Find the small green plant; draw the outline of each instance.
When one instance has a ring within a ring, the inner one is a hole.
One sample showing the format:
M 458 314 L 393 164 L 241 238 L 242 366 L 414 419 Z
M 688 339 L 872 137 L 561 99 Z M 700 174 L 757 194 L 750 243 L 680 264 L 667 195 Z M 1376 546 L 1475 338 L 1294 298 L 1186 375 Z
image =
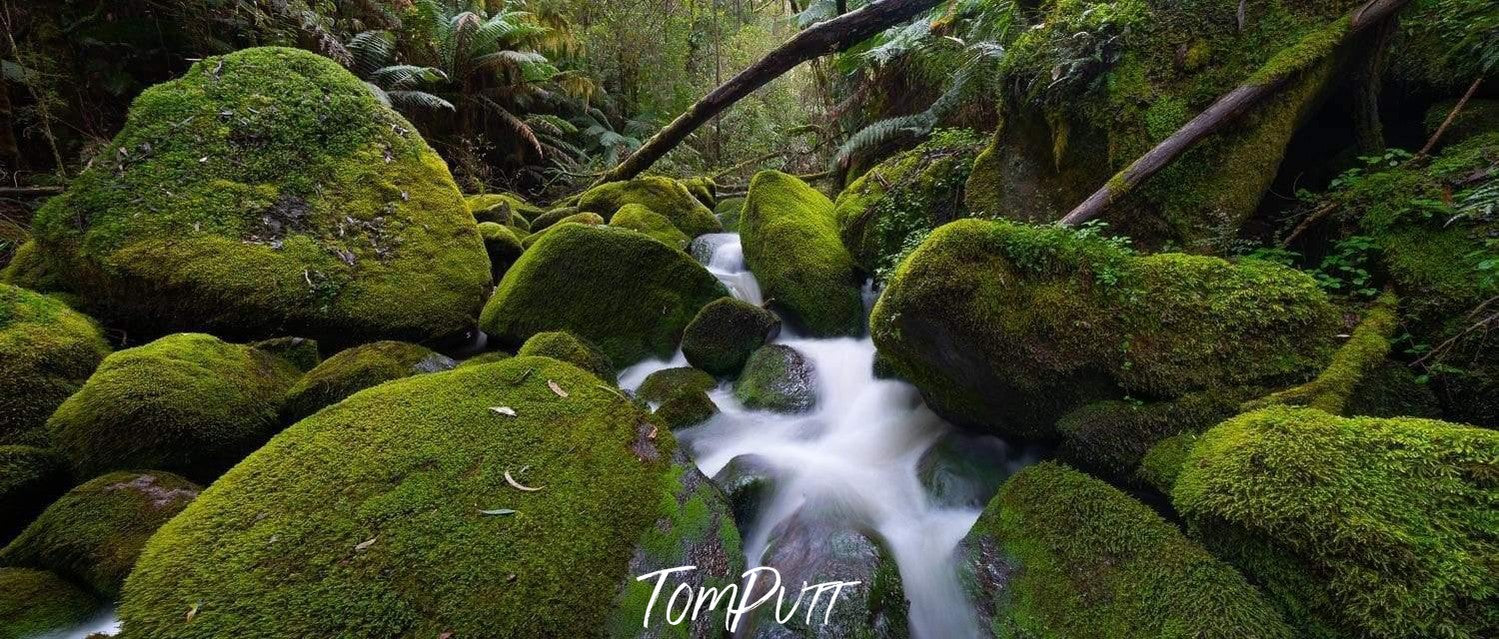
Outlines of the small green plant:
M 1377 248 L 1374 238 L 1363 235 L 1354 235 L 1338 241 L 1334 246 L 1333 251 L 1324 257 L 1318 268 L 1311 272 L 1319 285 L 1329 292 L 1365 297 L 1372 297 L 1378 293 L 1378 289 L 1374 286 L 1374 277 L 1368 269 Z

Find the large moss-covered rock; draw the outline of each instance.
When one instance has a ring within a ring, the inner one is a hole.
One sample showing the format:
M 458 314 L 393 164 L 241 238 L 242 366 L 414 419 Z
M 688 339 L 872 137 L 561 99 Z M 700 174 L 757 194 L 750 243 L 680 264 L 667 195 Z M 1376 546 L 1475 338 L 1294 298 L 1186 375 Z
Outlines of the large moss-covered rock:
M 738 232 L 740 220 L 745 198 L 741 197 L 732 197 L 721 200 L 715 208 L 715 215 L 719 218 L 724 230 L 728 232 Z
M 281 412 L 284 423 L 292 423 L 340 401 L 358 391 L 389 381 L 413 375 L 448 370 L 457 365 L 455 361 L 420 345 L 394 341 L 382 341 L 362 345 L 339 352 L 299 378 L 288 392 Z
M 1027 467 L 1008 480 L 959 547 L 960 568 L 981 621 L 999 637 L 1047 637 L 1084 639 L 1101 636 L 1146 639 L 1165 637 L 1289 639 L 1295 635 L 1271 603 L 1231 567 L 1212 556 L 1145 505 L 1101 481 L 1059 464 L 1049 462 Z
M 617 383 L 616 369 L 610 358 L 595 345 L 567 331 L 550 331 L 533 334 L 517 351 L 516 356 L 536 356 L 547 357 L 569 363 L 591 373 L 600 379 L 610 384 Z
M 98 604 L 93 597 L 57 575 L 46 571 L 18 568 L 0 568 L 0 639 L 27 639 L 66 628 L 84 620 Z
M 96 315 L 149 331 L 204 330 L 237 335 L 289 333 L 343 341 L 372 336 L 420 338 L 459 333 L 471 327 L 489 277 L 475 224 L 444 163 L 403 117 L 378 103 L 361 81 L 328 58 L 297 49 L 257 48 L 199 61 L 181 78 L 148 89 L 134 101 L 126 126 L 99 159 L 37 213 L 32 231 L 49 265 Z
M 706 176 L 698 176 L 679 180 L 683 187 L 705 206 L 711 210 L 716 208 L 718 202 L 716 197 L 718 186 L 714 179 Z
M 682 352 L 690 364 L 714 375 L 729 376 L 738 373 L 753 352 L 779 335 L 782 321 L 776 315 L 756 305 L 733 298 L 722 298 L 705 305 L 687 326 L 682 339 Z
M 303 372 L 310 371 L 323 361 L 318 343 L 314 340 L 298 337 L 280 337 L 254 342 L 249 345 L 253 348 L 283 358 L 292 364 L 299 370 Z
M 636 204 L 629 204 L 620 208 L 609 221 L 611 226 L 638 231 L 679 250 L 685 250 L 691 239 L 675 227 L 668 218 L 654 212 L 642 205 Z
M 1254 579 L 1309 636 L 1488 638 L 1499 625 L 1499 564 L 1495 564 L 1495 513 L 1499 511 L 1499 432 L 1420 418 L 1342 418 L 1309 408 L 1274 407 L 1236 417 L 1207 432 L 1193 445 L 1172 490 L 1173 503 L 1198 538 Z
M 526 236 L 522 241 L 522 248 L 528 249 L 549 233 L 565 225 L 575 225 L 596 226 L 605 224 L 605 220 L 597 214 L 589 212 L 570 214 L 560 219 L 554 224 L 549 225 Z
M 510 343 L 519 344 L 538 332 L 566 330 L 597 345 L 616 366 L 627 366 L 647 356 L 669 357 L 675 350 L 683 329 L 704 304 L 728 294 L 720 282 L 689 256 L 633 231 L 569 224 L 551 231 L 511 267 L 484 309 L 480 326 L 488 333 Z
M 1357 1 L 1242 3 L 1232 0 L 1179 3 L 1131 0 L 1103 3 L 1068 0 L 1042 0 L 1034 12 L 1017 13 L 1017 38 L 1006 50 L 995 80 L 1002 89 L 999 126 L 990 147 L 978 158 L 969 181 L 965 198 L 975 213 L 1038 222 L 1058 219 L 1125 167 L 1237 85 L 1267 77 L 1266 69 L 1294 69 L 1290 82 L 1271 99 L 1219 131 L 1109 207 L 1102 218 L 1124 233 L 1150 246 L 1171 243 L 1193 249 L 1224 249 L 1254 212 L 1275 177 L 1293 134 L 1320 104 L 1343 58 L 1322 55 L 1347 25 L 1340 17 Z
M 1126 482 L 1133 478 L 1144 456 L 1159 441 L 1181 433 L 1199 433 L 1238 413 L 1241 404 L 1264 393 L 1258 386 L 1190 392 L 1178 398 L 1148 403 L 1126 399 L 1111 399 L 1089 403 L 1069 412 L 1056 422 L 1056 430 L 1061 440 L 1060 453 L 1069 461 L 1111 480 Z
M 490 222 L 482 222 L 477 225 L 490 261 L 490 269 L 492 280 L 498 282 L 509 267 L 518 259 L 525 249 L 522 238 L 512 227 Z
M 52 415 L 47 425 L 58 448 L 67 456 L 81 477 L 115 469 L 152 468 L 172 471 L 207 482 L 261 444 L 279 429 L 278 413 L 287 393 L 301 373 L 288 361 L 245 346 L 226 343 L 210 335 L 184 333 L 167 336 L 139 347 L 119 351 L 106 358 L 92 377 Z
M 117 594 L 149 538 L 158 528 L 180 512 L 198 495 L 200 487 L 174 474 L 155 471 L 121 472 L 105 474 L 72 489 L 51 505 L 14 540 L 0 552 L 0 564 L 47 569 L 86 585 L 108 599 Z
M 914 248 L 935 228 L 968 214 L 963 199 L 963 189 L 980 146 L 978 139 L 967 131 L 943 131 L 927 143 L 883 161 L 858 178 L 839 194 L 835 203 L 835 213 L 842 241 L 862 269 L 877 276 L 888 275 L 902 256 Z
M 60 301 L 19 287 L 0 284 L 0 444 L 46 444 L 49 439 L 44 428 L 47 419 L 58 406 L 80 387 L 110 350 L 99 329 L 91 319 L 73 310 Z
M 675 395 L 684 392 L 705 392 L 716 388 L 718 382 L 713 376 L 701 370 L 691 367 L 674 367 L 653 372 L 644 379 L 636 390 L 636 396 L 643 401 L 655 403 L 663 402 Z
M 1102 399 L 1171 399 L 1193 392 L 1256 385 L 1272 387 L 1305 379 L 1328 360 L 1340 324 L 1336 311 L 1310 276 L 1277 264 L 1250 259 L 1232 263 L 1217 258 L 1179 254 L 1138 255 L 1094 233 L 997 221 L 959 220 L 937 230 L 900 266 L 874 308 L 871 325 L 874 342 L 898 374 L 918 386 L 933 407 L 952 420 L 1026 438 L 1053 438 L 1055 420 L 1076 406 Z
M 748 408 L 762 409 L 785 413 L 797 413 L 811 410 L 817 403 L 817 375 L 813 363 L 801 353 L 790 347 L 780 344 L 769 344 L 758 349 L 748 358 L 741 375 L 734 385 L 735 396 Z
M 530 204 L 522 197 L 513 193 L 492 193 L 466 196 L 465 203 L 478 223 L 491 222 L 503 225 L 525 225 L 531 220 L 545 213 L 546 209 Z M 515 216 L 521 217 L 518 221 Z
M 681 183 L 673 179 L 659 176 L 645 176 L 626 181 L 612 182 L 600 185 L 585 192 L 578 199 L 577 206 L 580 211 L 597 213 L 608 220 L 627 204 L 640 204 L 671 221 L 672 225 L 691 238 L 707 233 L 723 231 L 722 225 L 712 211 Z
M 793 323 L 814 336 L 857 335 L 863 330 L 864 310 L 857 272 L 852 258 L 840 240 L 832 201 L 794 176 L 774 171 L 763 171 L 752 179 L 749 194 L 743 208 L 740 230 L 745 260 L 759 280 L 767 300 L 777 307 L 788 311 Z
M 216 482 L 153 538 L 127 583 L 119 611 L 127 638 L 264 636 L 567 637 L 638 632 L 651 585 L 634 578 L 650 571 L 692 563 L 722 583 L 724 575 L 737 575 L 738 535 L 716 489 L 674 454 L 675 443 L 666 429 L 657 429 L 634 404 L 581 369 L 545 357 L 524 357 L 399 380 L 360 393 L 289 428 Z M 523 492 L 506 480 L 505 473 L 540 491 Z M 185 609 L 198 609 L 192 623 L 182 623 Z M 509 407 L 513 417 L 493 408 Z
M 0 445 L 0 512 L 6 513 L 5 521 L 0 521 L 0 543 L 7 542 L 58 496 L 70 487 L 70 475 L 65 457 L 55 451 L 30 446 Z
M 653 413 L 657 421 L 673 431 L 697 425 L 711 418 L 720 411 L 707 392 L 700 390 L 689 390 L 676 393 L 666 399 Z

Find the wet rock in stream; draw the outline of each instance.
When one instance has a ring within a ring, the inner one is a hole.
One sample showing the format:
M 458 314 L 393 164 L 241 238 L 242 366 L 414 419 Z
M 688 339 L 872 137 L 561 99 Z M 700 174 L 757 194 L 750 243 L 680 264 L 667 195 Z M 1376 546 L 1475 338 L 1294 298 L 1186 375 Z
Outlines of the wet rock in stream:
M 770 344 L 757 349 L 749 358 L 740 377 L 735 386 L 735 394 L 746 407 L 785 413 L 796 413 L 810 411 L 816 404 L 817 377 L 813 364 L 806 356 L 792 348 L 781 344 Z

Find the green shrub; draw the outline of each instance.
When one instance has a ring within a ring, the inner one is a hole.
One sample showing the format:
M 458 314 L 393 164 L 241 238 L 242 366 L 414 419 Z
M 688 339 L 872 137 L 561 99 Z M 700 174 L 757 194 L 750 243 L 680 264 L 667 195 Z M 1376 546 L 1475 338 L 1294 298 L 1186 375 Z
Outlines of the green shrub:
M 57 407 L 80 387 L 110 350 L 99 329 L 91 319 L 74 311 L 60 301 L 19 287 L 0 284 L 0 444 L 31 444 L 46 445 L 49 439 L 44 427 L 47 419 Z
M 754 177 L 741 215 L 740 230 L 745 259 L 773 304 L 787 310 L 810 335 L 823 337 L 860 334 L 864 323 L 864 309 L 854 262 L 840 240 L 832 203 L 828 198 L 793 176 L 774 171 L 763 171 Z
M 383 341 L 361 345 L 339 352 L 302 376 L 288 391 L 281 412 L 283 423 L 292 423 L 340 401 L 361 390 L 393 380 L 413 375 L 450 369 L 456 366 L 456 362 L 423 346 L 403 342 Z

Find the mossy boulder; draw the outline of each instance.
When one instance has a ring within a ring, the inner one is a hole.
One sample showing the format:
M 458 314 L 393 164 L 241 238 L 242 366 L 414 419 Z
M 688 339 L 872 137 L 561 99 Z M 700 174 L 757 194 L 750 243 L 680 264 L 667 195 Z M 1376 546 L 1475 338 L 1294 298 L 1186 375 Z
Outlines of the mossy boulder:
M 1499 509 L 1499 432 L 1432 420 L 1408 418 L 1342 418 L 1311 408 L 1272 407 L 1236 417 L 1203 434 L 1192 447 L 1172 490 L 1173 503 L 1196 537 L 1256 581 L 1309 636 L 1475 638 L 1490 636 L 1499 623 L 1499 564 L 1494 563 L 1494 518 Z
M 263 443 L 281 427 L 278 415 L 287 392 L 301 373 L 286 360 L 243 345 L 229 344 L 209 335 L 184 333 L 167 336 L 142 346 L 111 353 L 79 391 L 62 404 L 47 422 L 51 437 L 81 477 L 110 470 L 136 468 L 164 469 L 207 482 Z
M 483 240 L 486 252 L 489 258 L 492 281 L 498 282 L 509 267 L 518 259 L 525 249 L 522 239 L 512 227 L 506 226 L 491 222 L 480 222 L 477 227 Z
M 759 280 L 767 300 L 789 313 L 788 320 L 812 336 L 824 337 L 860 334 L 864 325 L 864 308 L 854 261 L 840 240 L 832 201 L 794 176 L 775 171 L 764 171 L 753 177 L 741 220 L 741 239 L 746 261 Z
M 741 214 L 745 201 L 744 197 L 723 198 L 714 209 L 714 213 L 718 217 L 725 232 L 738 232 Z
M 490 351 L 469 358 L 460 362 L 456 367 L 464 367 L 482 365 L 496 362 L 511 358 L 513 354 L 503 351 Z
M 534 356 L 547 357 L 569 363 L 591 373 L 600 379 L 610 384 L 617 384 L 616 368 L 609 357 L 595 345 L 567 331 L 549 331 L 534 334 L 517 351 L 516 356 Z
M 916 462 L 916 475 L 926 492 L 929 503 L 936 507 L 981 509 L 987 504 L 1005 480 L 1029 455 L 1011 448 L 997 437 L 952 431 L 946 434 L 930 446 Z
M 89 318 L 73 310 L 58 300 L 15 286 L 0 284 L 0 444 L 47 444 L 49 439 L 44 427 L 47 419 L 58 406 L 78 389 L 110 351 L 97 325 Z
M 682 339 L 682 351 L 689 363 L 713 375 L 730 376 L 738 373 L 753 352 L 779 335 L 782 321 L 775 314 L 753 304 L 734 298 L 722 298 L 705 305 L 687 326 Z
M 668 218 L 654 212 L 642 205 L 636 204 L 629 204 L 620 208 L 608 222 L 612 226 L 633 230 L 643 233 L 667 245 L 680 250 L 685 250 L 691 239 L 675 227 Z
M 567 637 L 638 631 L 651 585 L 634 577 L 655 570 L 693 563 L 717 585 L 738 574 L 739 537 L 718 491 L 678 456 L 670 432 L 656 428 L 634 404 L 575 366 L 547 358 L 520 356 L 499 362 L 399 380 L 362 392 L 289 428 L 217 481 L 152 539 L 126 584 L 119 611 L 127 637 L 334 636 L 441 636 Z M 523 493 L 506 481 L 505 474 L 541 490 Z M 198 609 L 192 624 L 183 624 L 184 604 Z M 515 416 L 498 413 L 493 407 L 510 407 Z
M 1141 460 L 1137 473 L 1138 480 L 1165 495 L 1170 495 L 1184 464 L 1199 435 L 1199 433 L 1185 432 L 1161 440 L 1151 447 Z
M 1318 371 L 1331 355 L 1341 319 L 1312 277 L 1272 262 L 1245 259 L 1235 263 L 1212 257 L 1178 254 L 1139 255 L 1093 232 L 968 218 L 940 227 L 898 268 L 875 307 L 871 320 L 873 341 L 898 375 L 919 387 L 930 405 L 953 421 L 1028 439 L 1055 438 L 1054 421 L 1075 407 L 1105 399 L 1163 400 L 1197 392 L 1251 386 L 1274 387 L 1301 381 Z
M 519 224 L 525 224 L 529 221 L 545 213 L 546 209 L 531 204 L 519 195 L 512 193 L 492 193 L 466 196 L 464 201 L 477 223 L 491 222 L 509 226 L 515 224 L 519 215 Z
M 1173 244 L 1197 251 L 1225 249 L 1254 212 L 1276 176 L 1288 144 L 1300 125 L 1320 106 L 1345 57 L 1321 55 L 1347 26 L 1342 14 L 1359 4 L 1353 0 L 1250 3 L 1241 11 L 1233 0 L 1181 3 L 1128 0 L 1104 4 L 1066 0 L 1042 0 L 1034 10 L 1018 16 L 1017 32 L 997 70 L 1000 122 L 990 147 L 979 156 L 965 190 L 967 205 L 977 214 L 1046 223 L 1060 218 L 1125 167 L 1237 85 L 1267 76 L 1267 69 L 1295 69 L 1285 87 L 1251 113 L 1231 123 L 1107 208 L 1102 219 L 1146 246 Z
M 658 421 L 673 431 L 697 425 L 711 418 L 720 410 L 704 390 L 684 390 L 674 394 L 663 401 L 653 414 Z
M 591 226 L 605 225 L 604 219 L 597 214 L 589 212 L 575 213 L 562 218 L 555 223 L 549 225 L 526 236 L 522 241 L 522 247 L 527 250 L 547 234 L 567 224 Z
M 0 522 L 0 543 L 7 542 L 58 496 L 64 493 L 71 485 L 67 460 L 57 451 L 30 446 L 0 445 L 0 512 L 6 513 L 5 521 Z
M 718 381 L 711 375 L 694 367 L 674 367 L 653 372 L 644 379 L 636 390 L 636 396 L 643 401 L 654 403 L 662 403 L 680 392 L 710 391 L 717 387 Z
M 159 471 L 122 471 L 105 474 L 70 490 L 50 506 L 15 539 L 0 552 L 0 564 L 46 569 L 85 585 L 106 598 L 114 598 L 147 542 L 157 529 L 184 509 L 200 492 L 200 487 L 179 476 Z
M 1061 440 L 1060 453 L 1068 461 L 1108 479 L 1125 484 L 1132 480 L 1144 456 L 1159 441 L 1181 433 L 1200 433 L 1239 413 L 1241 404 L 1264 393 L 1258 386 L 1191 392 L 1177 398 L 1153 402 L 1125 399 L 1102 400 L 1084 405 L 1069 412 L 1056 422 L 1056 430 Z
M 179 79 L 152 87 L 135 99 L 123 130 L 65 193 L 48 201 L 35 216 L 32 232 L 48 266 L 100 316 L 156 334 L 174 330 L 209 330 L 222 335 L 296 334 L 345 342 L 367 337 L 424 338 L 461 333 L 471 327 L 489 279 L 483 249 L 472 218 L 442 159 L 426 145 L 410 123 L 375 99 L 363 82 L 329 59 L 297 48 L 255 48 L 201 60 Z
M 621 208 L 629 204 L 640 204 L 670 220 L 672 225 L 691 238 L 707 233 L 722 232 L 722 225 L 709 207 L 692 194 L 682 183 L 667 177 L 655 176 L 645 176 L 626 181 L 611 182 L 597 186 L 581 194 L 576 205 L 580 211 L 597 213 L 609 221 Z
M 510 268 L 485 308 L 481 320 L 482 329 L 506 343 L 519 344 L 538 332 L 566 330 L 597 345 L 616 366 L 627 366 L 648 356 L 669 357 L 674 353 L 684 327 L 706 303 L 728 294 L 722 284 L 689 256 L 635 232 L 601 226 L 568 225 L 551 231 Z
M 574 206 L 567 206 L 552 209 L 530 220 L 530 232 L 534 233 L 539 232 L 571 216 L 576 215 L 581 212 Z
M 982 144 L 975 135 L 966 131 L 942 131 L 935 139 L 883 161 L 858 178 L 840 193 L 835 202 L 835 215 L 842 241 L 862 269 L 879 277 L 890 273 L 901 257 L 913 249 L 936 227 L 968 215 L 963 199 L 965 183 Z
M 1108 484 L 1059 464 L 1047 462 L 1023 468 L 1005 483 L 959 547 L 960 570 L 984 627 L 992 629 L 996 637 L 1044 636 L 1062 638 L 1092 638 L 1105 629 L 1108 637 L 1143 638 L 1169 637 L 1287 639 L 1296 636 L 1272 604 L 1231 567 L 1219 561 L 1146 506 Z
M 288 391 L 281 411 L 283 422 L 292 423 L 340 401 L 361 390 L 393 380 L 413 375 L 447 370 L 457 366 L 455 361 L 420 345 L 394 341 L 382 341 L 357 346 L 335 354 L 301 377 Z
M 27 639 L 64 629 L 85 620 L 99 604 L 93 597 L 66 580 L 50 572 L 20 568 L 0 568 L 0 639 Z
M 253 348 L 282 358 L 293 364 L 299 370 L 305 372 L 311 370 L 321 363 L 322 359 L 318 343 L 314 340 L 298 337 L 281 337 L 254 342 L 248 345 Z
M 816 371 L 811 361 L 791 347 L 779 344 L 770 344 L 757 349 L 749 358 L 734 386 L 735 395 L 746 407 L 785 413 L 796 413 L 810 411 L 817 403 L 818 381 Z
M 715 209 L 718 203 L 716 195 L 718 186 L 713 178 L 705 176 L 699 176 L 678 180 L 697 200 L 710 210 Z

